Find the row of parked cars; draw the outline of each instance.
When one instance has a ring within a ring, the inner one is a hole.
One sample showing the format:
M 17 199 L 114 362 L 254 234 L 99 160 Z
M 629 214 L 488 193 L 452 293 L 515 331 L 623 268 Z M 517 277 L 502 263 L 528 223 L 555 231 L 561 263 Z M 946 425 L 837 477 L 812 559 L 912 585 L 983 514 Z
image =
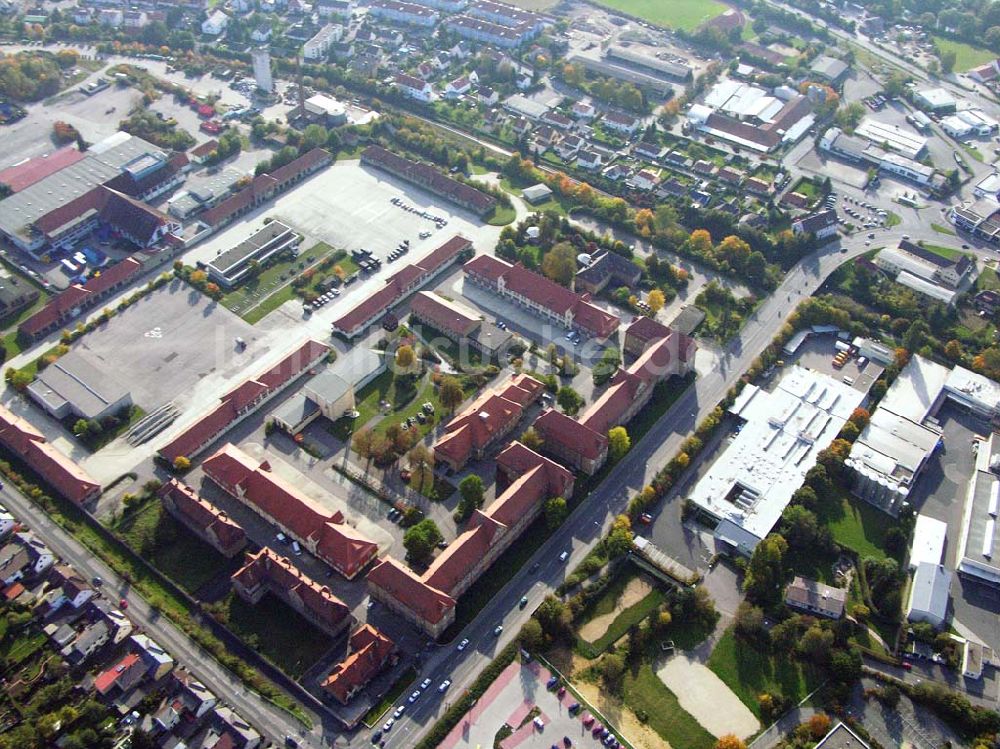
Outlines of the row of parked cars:
M 580 702 L 573 702 L 568 708 L 568 713 L 572 716 L 580 715 L 583 725 L 590 730 L 592 736 L 610 749 L 621 749 L 622 745 L 613 732 L 598 721 L 589 713 L 581 714 L 582 708 Z M 549 679 L 546 686 L 549 691 L 557 690 L 557 694 L 561 699 L 566 693 L 566 687 L 561 685 L 558 677 L 554 676 Z M 563 736 L 563 747 L 572 747 L 574 742 L 567 736 Z M 536 727 L 542 730 L 545 724 L 536 717 L 535 722 Z M 553 744 L 551 749 L 559 749 L 557 745 Z

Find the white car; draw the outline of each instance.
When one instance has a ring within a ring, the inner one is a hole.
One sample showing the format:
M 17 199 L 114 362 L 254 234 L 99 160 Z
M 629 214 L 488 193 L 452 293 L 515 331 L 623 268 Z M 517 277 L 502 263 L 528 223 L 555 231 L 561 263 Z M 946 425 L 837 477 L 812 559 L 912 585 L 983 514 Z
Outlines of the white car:
M 469 642 L 468 638 L 464 638 L 459 644 L 457 647 L 458 652 L 459 651 L 464 651 L 469 644 Z
M 421 694 L 421 690 L 417 689 L 408 697 L 408 702 L 412 704 L 419 698 Z
M 449 688 L 452 683 L 450 679 L 446 679 L 439 685 L 438 689 L 439 693 L 443 693 Z
M 563 551 L 559 556 L 559 558 L 560 562 L 564 562 L 568 559 L 569 553 L 568 551 Z
M 383 724 L 382 729 L 383 733 L 387 732 L 391 729 L 395 722 L 394 718 L 391 717 Z
M 421 682 L 420 687 L 421 690 L 425 690 L 431 685 L 432 681 L 430 678 L 426 678 Z
M 405 705 L 401 705 L 394 711 L 393 718 L 398 719 L 404 714 L 406 707 Z

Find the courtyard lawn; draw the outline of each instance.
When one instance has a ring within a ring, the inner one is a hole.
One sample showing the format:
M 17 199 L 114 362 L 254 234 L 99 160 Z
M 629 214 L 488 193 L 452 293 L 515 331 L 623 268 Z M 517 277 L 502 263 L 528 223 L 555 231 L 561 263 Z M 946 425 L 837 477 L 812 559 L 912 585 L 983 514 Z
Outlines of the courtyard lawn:
M 715 738 L 681 707 L 675 694 L 657 677 L 649 663 L 643 663 L 635 674 L 627 670 L 624 682 L 624 702 L 636 715 L 639 719 L 644 721 L 674 749 L 711 749 L 715 743 Z
M 710 657 L 707 665 L 740 699 L 758 718 L 762 718 L 758 698 L 764 692 L 780 695 L 792 703 L 797 703 L 819 685 L 820 679 L 808 666 L 784 654 L 763 653 L 742 642 L 737 642 L 733 628 L 729 628 L 720 639 Z
M 642 621 L 653 611 L 659 608 L 665 602 L 665 596 L 661 590 L 654 588 L 641 599 L 627 608 L 620 611 L 610 623 L 603 635 L 592 642 L 588 642 L 581 637 L 577 637 L 577 650 L 589 659 L 595 658 L 624 636 L 632 626 Z M 590 607 L 578 623 L 578 627 L 595 618 L 613 613 L 619 600 L 632 580 L 638 578 L 638 573 L 631 569 L 628 573 L 620 574 L 613 579 L 601 595 Z
M 727 9 L 726 5 L 716 0 L 671 0 L 667 3 L 662 0 L 597 0 L 600 4 L 612 9 L 624 12 L 660 26 L 688 31 L 693 31 L 703 24 L 719 15 Z
M 982 65 L 995 59 L 996 55 L 989 50 L 940 36 L 933 36 L 933 41 L 939 52 L 954 51 L 956 55 L 955 72 L 964 72 L 974 67 Z
M 141 555 L 153 566 L 183 589 L 193 594 L 217 575 L 234 571 L 240 557 L 236 561 L 228 560 L 194 535 L 165 511 L 161 503 L 154 499 L 136 511 L 126 514 L 118 523 L 114 530 L 131 548 Z
M 989 267 L 984 267 L 979 276 L 974 287 L 978 290 L 992 289 L 993 290 L 1000 290 L 1000 277 L 994 269 Z
M 936 223 L 932 223 L 931 228 L 934 232 L 946 235 L 952 236 L 956 236 L 956 232 L 950 228 L 946 226 Z
M 839 506 L 828 512 L 820 511 L 820 520 L 828 526 L 835 541 L 840 545 L 851 549 L 861 558 L 872 557 L 881 560 L 890 556 L 885 549 L 885 533 L 896 523 L 891 517 L 872 506 L 845 494 L 840 499 Z
M 509 207 L 498 205 L 490 217 L 487 221 L 488 224 L 494 226 L 505 226 L 512 223 L 516 218 L 516 211 L 513 207 Z
M 331 638 L 311 624 L 288 605 L 268 593 L 255 605 L 250 605 L 233 592 L 228 597 L 213 607 L 215 614 L 248 646 L 270 661 L 292 678 L 299 678 L 322 657 L 332 644 Z

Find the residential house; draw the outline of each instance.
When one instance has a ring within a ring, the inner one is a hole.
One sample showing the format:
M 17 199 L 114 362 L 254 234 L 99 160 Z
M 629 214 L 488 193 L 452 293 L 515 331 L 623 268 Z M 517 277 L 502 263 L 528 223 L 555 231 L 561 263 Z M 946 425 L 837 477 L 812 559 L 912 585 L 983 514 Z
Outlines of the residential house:
M 169 673 L 175 665 L 173 657 L 154 640 L 145 634 L 139 633 L 130 636 L 130 643 L 139 657 L 147 673 L 151 680 L 158 681 Z
M 277 526 L 287 535 L 347 579 L 354 579 L 375 557 L 379 547 L 346 522 L 343 514 L 338 511 L 331 513 L 289 481 L 275 474 L 267 461 L 258 462 L 232 444 L 227 444 L 203 463 L 204 474 L 227 492 L 266 520 Z
M 263 43 L 270 42 L 272 31 L 270 26 L 266 24 L 263 24 L 254 29 L 255 30 L 251 33 L 251 37 L 254 42 Z
M 436 25 L 439 17 L 438 13 L 424 5 L 396 0 L 369 0 L 369 13 L 372 17 L 414 26 L 431 28 Z
M 499 100 L 499 95 L 495 89 L 487 86 L 483 86 L 478 89 L 477 96 L 479 103 L 491 107 L 496 105 Z
M 577 160 L 576 165 L 581 168 L 593 171 L 600 168 L 603 163 L 602 156 L 597 152 L 593 150 L 580 150 L 577 156 Z
M 602 122 L 605 128 L 628 136 L 634 135 L 641 125 L 641 121 L 636 117 L 632 115 L 615 111 L 609 111 L 604 116 Z
M 354 622 L 349 608 L 333 594 L 327 586 L 321 585 L 296 567 L 290 560 L 265 547 L 255 554 L 247 554 L 246 565 L 231 576 L 234 589 L 239 596 L 255 606 L 266 593 L 271 593 L 289 605 L 313 624 L 331 636 L 336 636 Z
M 229 19 L 227 15 L 219 10 L 215 10 L 209 16 L 201 25 L 201 30 L 203 34 L 210 36 L 220 36 L 227 28 Z
M 645 141 L 641 141 L 633 147 L 632 152 L 633 156 L 655 164 L 659 163 L 666 154 L 666 148 L 658 144 Z
M 94 621 L 89 621 L 81 631 L 77 632 L 65 625 L 61 629 L 69 629 L 71 637 L 65 641 L 54 638 L 54 644 L 60 648 L 60 653 L 70 666 L 75 667 L 82 665 L 110 640 L 111 632 L 109 626 L 105 621 L 99 619 Z
M 96 676 L 93 683 L 94 690 L 101 696 L 107 696 L 114 693 L 123 694 L 128 692 L 146 678 L 146 669 L 139 655 L 133 652 L 128 654 L 113 665 Z
M 211 717 L 211 727 L 202 745 L 203 749 L 256 749 L 262 745 L 262 737 L 244 717 L 227 706 L 218 706 Z
M 632 177 L 625 182 L 628 186 L 634 189 L 647 192 L 655 189 L 658 185 L 660 181 L 658 175 L 651 171 L 643 169 L 630 176 Z
M 54 563 L 55 557 L 42 541 L 29 531 L 22 531 L 13 534 L 11 538 L 0 550 L 0 581 L 5 587 L 19 581 L 36 579 L 45 573 Z
M 785 596 L 785 603 L 789 606 L 808 613 L 835 620 L 839 619 L 843 616 L 847 594 L 845 589 L 833 587 L 820 582 L 799 576 L 795 576 L 792 582 L 786 587 Z
M 593 120 L 597 114 L 597 110 L 591 103 L 583 101 L 579 101 L 574 103 L 571 109 L 573 115 L 576 119 L 588 121 Z
M 541 120 L 544 123 L 561 130 L 568 130 L 574 127 L 574 121 L 567 116 L 555 110 L 549 110 L 542 115 Z
M 88 603 L 95 595 L 94 589 L 70 566 L 63 564 L 53 566 L 48 578 L 49 588 L 36 608 L 35 613 L 43 617 L 49 617 L 64 607 L 68 607 L 74 611 L 78 611 Z
M 393 80 L 396 87 L 402 94 L 410 98 L 425 102 L 430 102 L 433 98 L 433 89 L 428 82 L 406 74 L 399 73 L 394 76 Z
M 459 98 L 470 92 L 472 85 L 469 78 L 465 75 L 449 82 L 446 87 L 444 94 L 446 98 L 453 99 Z
M 836 235 L 838 227 L 838 217 L 835 209 L 830 209 L 803 216 L 792 222 L 792 229 L 794 234 L 813 234 L 818 239 L 825 239 Z
M 585 142 L 581 137 L 573 134 L 569 134 L 562 139 L 555 147 L 555 151 L 562 160 L 566 162 L 571 162 L 579 153 Z

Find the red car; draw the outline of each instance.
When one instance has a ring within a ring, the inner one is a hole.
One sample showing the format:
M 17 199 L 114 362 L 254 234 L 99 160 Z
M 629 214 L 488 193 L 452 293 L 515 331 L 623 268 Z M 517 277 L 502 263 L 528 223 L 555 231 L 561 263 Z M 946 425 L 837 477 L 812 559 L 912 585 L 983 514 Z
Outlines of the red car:
M 594 717 L 588 713 L 583 717 L 582 722 L 584 726 L 589 727 L 594 723 Z
M 127 609 L 128 607 L 128 602 L 126 599 L 122 598 L 119 602 L 119 607 L 122 609 Z

